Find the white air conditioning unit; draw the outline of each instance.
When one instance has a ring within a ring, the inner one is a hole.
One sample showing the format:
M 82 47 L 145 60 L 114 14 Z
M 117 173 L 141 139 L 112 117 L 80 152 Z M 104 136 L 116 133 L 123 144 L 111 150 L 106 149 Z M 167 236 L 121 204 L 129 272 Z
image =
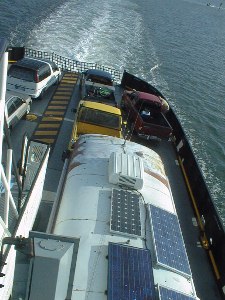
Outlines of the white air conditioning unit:
M 136 155 L 112 152 L 110 156 L 109 163 L 109 182 L 117 185 L 121 185 L 129 187 L 133 189 L 138 190 L 142 189 L 143 185 L 143 178 L 144 172 L 143 159 Z

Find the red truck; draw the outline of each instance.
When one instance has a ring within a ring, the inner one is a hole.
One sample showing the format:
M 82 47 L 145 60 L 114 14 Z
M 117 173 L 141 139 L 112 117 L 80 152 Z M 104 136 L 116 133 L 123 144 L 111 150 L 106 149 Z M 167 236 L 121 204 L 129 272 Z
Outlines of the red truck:
M 121 107 L 125 110 L 127 116 L 127 120 L 130 124 L 132 133 L 136 133 L 140 136 L 151 138 L 151 137 L 155 137 L 163 139 L 167 139 L 171 136 L 172 132 L 172 128 L 167 119 L 166 118 L 166 113 L 169 109 L 169 106 L 166 101 L 162 98 L 155 95 L 143 92 L 135 91 L 124 91 Z

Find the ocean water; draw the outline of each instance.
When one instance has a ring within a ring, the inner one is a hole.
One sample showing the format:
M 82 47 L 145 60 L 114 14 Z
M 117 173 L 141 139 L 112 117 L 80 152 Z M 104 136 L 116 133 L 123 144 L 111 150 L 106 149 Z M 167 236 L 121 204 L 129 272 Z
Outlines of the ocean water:
M 210 0 L 211 6 L 207 6 L 207 1 L 203 0 L 106 0 L 102 1 L 98 0 L 23 0 L 0 0 L 0 36 L 6 37 L 11 45 L 31 47 L 38 50 L 53 51 L 60 55 L 82 61 L 95 62 L 128 71 L 146 80 L 157 87 L 167 98 L 179 117 L 191 144 L 216 206 L 225 225 L 225 97 L 225 57 L 224 53 L 225 45 L 225 0 Z

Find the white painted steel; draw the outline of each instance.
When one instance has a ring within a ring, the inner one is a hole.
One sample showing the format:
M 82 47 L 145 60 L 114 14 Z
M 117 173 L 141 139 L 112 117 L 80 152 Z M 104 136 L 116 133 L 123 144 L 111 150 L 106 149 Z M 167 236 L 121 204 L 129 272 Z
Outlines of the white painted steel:
M 43 162 L 42 167 L 37 178 L 32 191 L 30 191 L 30 197 L 20 217 L 20 221 L 17 225 L 17 230 L 16 228 L 15 236 L 19 236 L 28 237 L 29 233 L 33 226 L 34 221 L 36 217 L 39 206 L 41 201 L 43 188 L 49 155 L 50 150 L 48 150 L 47 154 Z M 6 274 L 5 277 L 0 278 L 0 284 L 5 285 L 0 290 L 0 299 L 9 299 L 11 292 L 13 280 L 15 264 L 15 260 L 16 252 L 13 246 L 11 246 L 9 253 L 6 259 L 6 264 L 3 269 L 3 273 Z
M 2 57 L 0 61 L 0 164 L 2 161 L 2 150 L 4 135 L 3 131 L 4 127 L 4 118 L 5 108 L 6 86 L 7 79 L 8 59 L 8 52 L 5 52 Z M 3 184 L 6 191 L 6 196 L 4 206 L 4 218 L 5 226 L 8 227 L 8 225 L 9 202 L 11 203 L 16 219 L 18 216 L 18 214 L 16 206 L 10 190 L 10 178 L 11 174 L 9 174 L 9 170 L 8 169 L 8 174 L 6 177 L 5 172 L 3 167 L 1 163 L 1 165 L 0 180 Z
M 7 152 L 7 160 L 6 173 L 6 177 L 8 184 L 9 188 L 10 187 L 11 177 L 12 159 L 12 149 L 8 149 Z M 9 192 L 7 188 L 5 194 L 4 212 L 4 221 L 7 228 L 8 228 L 8 224 L 9 208 Z
M 55 222 L 54 234 L 80 238 L 80 240 L 73 286 L 72 299 L 87 300 L 106 300 L 108 296 L 104 293 L 107 289 L 108 261 L 107 259 L 109 242 L 122 243 L 132 246 L 142 248 L 148 247 L 154 255 L 154 247 L 150 232 L 150 223 L 146 219 L 146 205 L 151 203 L 168 211 L 176 214 L 176 211 L 169 183 L 161 160 L 157 153 L 148 148 L 128 141 L 124 144 L 124 140 L 107 136 L 95 135 L 83 135 L 76 144 L 73 152 L 59 209 Z M 144 229 L 146 242 L 142 238 L 118 235 L 110 233 L 110 213 L 112 188 L 119 187 L 109 182 L 108 173 L 109 159 L 112 152 L 121 153 L 125 153 L 131 155 L 137 155 L 143 159 L 144 167 L 144 187 L 139 191 L 142 199 L 140 206 L 141 216 L 141 224 Z M 182 275 L 169 270 L 165 271 L 162 267 L 153 265 L 154 279 L 156 284 L 161 284 L 164 280 L 164 286 L 184 292 L 190 295 L 195 295 L 195 290 L 192 278 L 189 280 Z
M 48 146 L 48 145 L 40 143 L 33 141 L 31 141 L 31 142 L 28 149 L 26 164 L 26 174 L 24 184 L 23 186 L 24 190 L 28 190 L 31 188 L 34 179 L 40 166 L 40 164 L 42 160 Z
M 28 145 L 29 141 L 27 136 L 26 133 L 23 137 L 22 149 L 21 154 L 21 162 L 20 169 L 19 171 L 20 175 L 24 175 L 25 170 L 26 156 L 27 151 L 28 147 Z
M 13 212 L 14 213 L 16 218 L 18 217 L 18 212 L 13 198 L 10 190 L 10 185 L 7 180 L 6 176 L 4 172 L 3 166 L 1 164 L 1 179 L 3 184 L 6 191 L 8 191 L 9 198 L 11 206 L 12 206 Z
M 46 231 L 46 233 L 52 233 L 54 227 L 54 223 L 55 217 L 57 210 L 58 205 L 59 207 L 59 202 L 62 194 L 63 186 L 65 179 L 68 166 L 70 160 L 66 159 L 63 167 L 62 173 L 60 177 L 60 179 L 57 190 L 55 198 L 51 212 L 48 224 Z
M 2 162 L 2 147 L 3 139 L 4 117 L 5 105 L 6 87 L 7 76 L 8 60 L 8 52 L 5 52 L 5 53 L 0 61 L 0 162 Z

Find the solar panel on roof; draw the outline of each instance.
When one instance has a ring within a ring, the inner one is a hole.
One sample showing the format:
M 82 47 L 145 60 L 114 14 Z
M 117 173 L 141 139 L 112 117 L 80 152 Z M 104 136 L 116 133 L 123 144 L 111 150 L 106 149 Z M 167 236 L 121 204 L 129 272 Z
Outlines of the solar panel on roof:
M 192 300 L 197 298 L 190 296 L 181 293 L 177 291 L 165 288 L 166 287 L 159 286 L 159 299 L 162 300 Z
M 112 191 L 111 206 L 111 210 L 110 231 L 115 232 L 133 236 L 141 236 L 140 208 L 139 202 L 141 197 L 135 192 L 125 190 L 113 189 Z
M 179 223 L 178 219 L 176 215 L 155 206 L 149 205 L 150 218 L 155 246 L 156 252 L 157 263 L 170 268 L 178 272 L 186 275 L 191 276 L 191 272 L 185 247 Z
M 136 248 L 123 245 L 119 244 L 109 243 L 108 252 L 108 296 L 107 300 L 144 300 L 142 299 L 150 300 L 155 299 L 155 290 L 151 260 L 150 251 L 146 249 Z

